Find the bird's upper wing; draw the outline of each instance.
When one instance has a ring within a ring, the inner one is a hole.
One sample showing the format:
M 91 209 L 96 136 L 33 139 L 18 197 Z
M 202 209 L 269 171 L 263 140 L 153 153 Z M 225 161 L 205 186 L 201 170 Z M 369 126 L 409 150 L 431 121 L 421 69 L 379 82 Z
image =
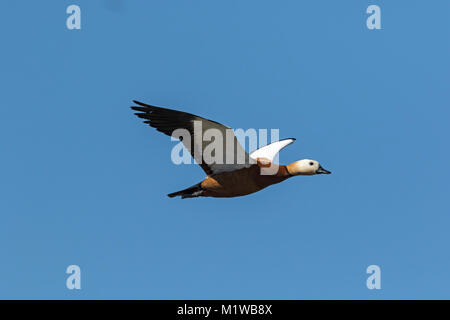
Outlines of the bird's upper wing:
M 144 120 L 144 123 L 146 123 L 167 135 L 181 140 L 183 144 L 191 154 L 207 175 L 210 175 L 237 170 L 242 168 L 249 167 L 251 162 L 248 154 L 239 143 L 231 128 L 225 126 L 217 122 L 200 117 L 189 113 L 148 105 L 134 100 L 133 102 L 140 106 L 131 106 L 133 110 L 137 111 L 136 115 Z M 214 158 L 210 158 L 211 150 L 211 146 L 205 153 L 205 148 L 209 145 L 215 142 L 214 138 L 209 141 L 204 141 L 204 132 L 210 129 L 215 129 L 208 132 L 212 133 L 220 133 L 223 138 L 222 149 L 222 154 L 216 154 L 218 150 L 212 152 Z M 182 138 L 177 132 L 173 132 L 178 129 L 183 129 L 188 131 L 190 135 L 190 139 Z M 225 143 L 227 135 L 234 140 L 232 144 Z M 227 149 L 229 150 L 227 155 Z
M 285 139 L 269 144 L 254 151 L 250 154 L 250 158 L 256 160 L 259 158 L 265 158 L 273 162 L 273 161 L 276 156 L 280 151 L 282 149 L 295 141 L 295 138 L 287 138 L 289 139 Z

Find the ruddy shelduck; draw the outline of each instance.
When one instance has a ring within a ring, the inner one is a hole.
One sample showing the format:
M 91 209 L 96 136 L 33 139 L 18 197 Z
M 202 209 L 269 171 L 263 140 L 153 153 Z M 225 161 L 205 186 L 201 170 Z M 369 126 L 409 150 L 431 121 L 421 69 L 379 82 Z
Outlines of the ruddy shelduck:
M 223 159 L 238 159 L 238 154 L 243 155 L 243 161 L 208 161 L 203 153 L 197 150 L 204 151 L 210 142 L 203 139 L 203 133 L 207 130 L 212 129 L 226 137 L 227 133 L 231 129 L 217 122 L 188 113 L 154 106 L 133 100 L 139 106 L 131 106 L 133 110 L 137 111 L 136 115 L 146 123 L 167 135 L 180 139 L 184 146 L 191 154 L 207 175 L 203 181 L 193 186 L 183 190 L 168 194 L 169 197 L 181 196 L 181 198 L 206 197 L 235 197 L 247 195 L 261 190 L 271 185 L 279 183 L 294 176 L 303 175 L 330 174 L 331 172 L 324 169 L 316 160 L 303 159 L 287 165 L 279 165 L 272 162 L 281 149 L 294 142 L 294 138 L 284 139 L 265 146 L 249 154 L 245 152 L 232 132 L 233 145 L 232 149 L 233 155 L 227 154 L 227 148 L 223 148 Z M 177 129 L 183 129 L 191 135 L 192 139 L 185 139 L 181 136 L 174 135 Z M 195 132 L 196 124 L 201 128 L 202 132 Z M 194 136 L 195 134 L 200 135 L 200 139 Z

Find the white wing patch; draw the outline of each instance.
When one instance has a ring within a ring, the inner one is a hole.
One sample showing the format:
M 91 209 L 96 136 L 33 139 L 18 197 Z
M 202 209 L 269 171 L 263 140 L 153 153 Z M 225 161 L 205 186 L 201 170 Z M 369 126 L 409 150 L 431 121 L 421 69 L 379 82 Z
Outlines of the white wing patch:
M 250 157 L 255 160 L 258 158 L 266 158 L 270 160 L 272 162 L 281 149 L 294 142 L 296 140 L 293 138 L 289 138 L 272 143 L 256 150 L 250 154 Z

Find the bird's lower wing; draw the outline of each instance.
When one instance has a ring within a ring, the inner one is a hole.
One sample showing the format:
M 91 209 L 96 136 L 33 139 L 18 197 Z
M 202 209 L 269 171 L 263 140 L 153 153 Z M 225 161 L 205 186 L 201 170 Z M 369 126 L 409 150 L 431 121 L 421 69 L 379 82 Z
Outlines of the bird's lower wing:
M 232 129 L 217 122 L 200 117 L 189 113 L 153 106 L 137 101 L 132 101 L 138 105 L 130 107 L 136 111 L 136 115 L 144 120 L 148 125 L 169 136 L 179 139 L 201 167 L 207 175 L 211 175 L 226 172 L 233 171 L 250 166 L 251 161 L 248 154 L 239 143 Z

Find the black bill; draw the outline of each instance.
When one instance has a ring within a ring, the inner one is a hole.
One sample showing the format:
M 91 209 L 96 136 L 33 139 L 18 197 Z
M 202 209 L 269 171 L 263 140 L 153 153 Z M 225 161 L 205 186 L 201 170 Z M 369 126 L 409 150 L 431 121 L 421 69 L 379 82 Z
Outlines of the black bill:
M 321 166 L 319 164 L 319 168 L 316 170 L 316 174 L 331 174 L 331 172 L 325 169 Z

